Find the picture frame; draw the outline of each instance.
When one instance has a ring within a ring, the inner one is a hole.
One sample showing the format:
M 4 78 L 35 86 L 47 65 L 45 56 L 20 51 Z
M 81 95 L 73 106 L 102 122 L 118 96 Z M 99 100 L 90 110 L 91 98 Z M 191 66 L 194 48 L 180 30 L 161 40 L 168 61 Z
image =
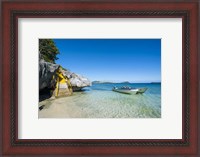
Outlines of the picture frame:
M 199 102 L 198 98 L 199 92 L 198 86 L 199 82 L 198 70 L 199 66 L 198 59 L 198 25 L 199 15 L 198 11 L 199 1 L 193 1 L 187 2 L 181 1 L 179 2 L 175 1 L 171 2 L 163 1 L 142 2 L 136 1 L 110 1 L 98 2 L 78 1 L 74 2 L 56 1 L 30 1 L 26 2 L 10 1 L 4 1 L 2 4 L 2 39 L 3 43 L 2 60 L 2 98 L 1 102 L 2 112 L 2 123 L 3 155 L 49 155 L 53 154 L 64 155 L 132 155 L 136 154 L 145 155 L 198 155 L 198 114 Z M 168 18 L 182 18 L 183 23 L 182 42 L 182 89 L 182 101 L 183 115 L 182 120 L 183 130 L 182 129 L 183 139 L 161 139 L 157 140 L 147 139 L 70 139 L 42 139 L 18 139 L 18 97 L 20 94 L 18 91 L 18 19 L 23 17 L 28 18 L 101 18 Z

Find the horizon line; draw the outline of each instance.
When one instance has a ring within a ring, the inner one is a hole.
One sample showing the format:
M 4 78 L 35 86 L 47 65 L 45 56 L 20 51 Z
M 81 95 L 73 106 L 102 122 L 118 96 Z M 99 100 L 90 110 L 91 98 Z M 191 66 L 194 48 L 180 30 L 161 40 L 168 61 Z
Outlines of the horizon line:
M 95 80 L 90 82 L 100 82 L 105 83 L 103 82 L 117 83 L 129 82 L 130 83 L 161 83 L 161 81 L 140 81 L 142 82 L 138 81 L 103 81 L 99 80 Z

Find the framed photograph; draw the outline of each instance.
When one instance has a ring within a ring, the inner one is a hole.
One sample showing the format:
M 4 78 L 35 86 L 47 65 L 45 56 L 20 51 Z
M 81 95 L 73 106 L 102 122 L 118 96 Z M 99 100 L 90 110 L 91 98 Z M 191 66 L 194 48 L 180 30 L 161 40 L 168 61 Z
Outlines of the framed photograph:
M 2 93 L 3 155 L 49 155 L 53 154 L 62 155 L 173 155 L 198 155 L 198 109 L 199 105 L 198 96 L 199 79 L 198 74 L 198 26 L 199 14 L 198 9 L 199 1 L 183 2 L 164 2 L 116 1 L 101 2 L 93 1 L 89 2 L 49 1 L 28 1 L 24 2 L 14 1 L 3 1 L 2 6 L 3 49 L 2 54 Z

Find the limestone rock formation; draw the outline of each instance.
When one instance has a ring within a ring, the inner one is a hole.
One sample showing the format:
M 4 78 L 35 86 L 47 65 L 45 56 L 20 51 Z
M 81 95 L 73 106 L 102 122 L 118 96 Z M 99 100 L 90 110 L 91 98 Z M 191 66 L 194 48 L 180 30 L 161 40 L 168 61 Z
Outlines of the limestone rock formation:
M 60 96 L 58 95 L 70 95 L 69 84 L 71 89 L 71 86 L 73 91 L 78 91 L 85 87 L 90 86 L 91 86 L 91 82 L 86 78 L 80 75 L 73 73 L 68 70 L 64 69 L 59 65 L 44 61 L 44 60 L 40 54 L 39 55 L 39 84 L 40 100 L 43 100 L 51 97 L 54 92 L 55 94 L 56 85 L 58 78 L 61 79 L 58 85 L 57 85 L 59 88 L 59 94 L 56 95 Z M 64 76 L 65 76 L 68 81 L 64 82 L 66 81 L 63 82 L 61 76 L 60 77 L 59 73 Z M 63 89 L 64 93 L 65 94 L 62 93 L 61 86 L 65 89 Z M 67 86 L 65 87 L 63 87 L 63 85 Z M 53 93 L 51 92 L 54 91 Z
M 70 80 L 71 86 L 72 84 L 73 91 L 78 91 L 85 87 L 91 86 L 92 84 L 90 80 L 85 77 L 78 74 L 73 73 L 68 70 L 63 70 L 63 74 L 69 78 Z
M 39 64 L 39 90 L 41 90 L 47 88 L 54 88 L 56 83 L 56 79 L 53 79 L 53 74 L 54 76 L 57 70 L 58 70 L 60 66 L 58 64 L 54 64 L 47 62 L 46 62 L 42 59 L 40 59 Z

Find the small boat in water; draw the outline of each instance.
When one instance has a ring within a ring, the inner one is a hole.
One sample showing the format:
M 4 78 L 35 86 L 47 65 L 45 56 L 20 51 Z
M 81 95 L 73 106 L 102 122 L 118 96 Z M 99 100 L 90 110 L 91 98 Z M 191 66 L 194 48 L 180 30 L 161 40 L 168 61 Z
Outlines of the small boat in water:
M 116 92 L 127 94 L 141 94 L 145 92 L 148 88 L 135 88 L 127 87 L 123 87 L 117 88 L 119 87 L 114 87 L 112 90 Z

